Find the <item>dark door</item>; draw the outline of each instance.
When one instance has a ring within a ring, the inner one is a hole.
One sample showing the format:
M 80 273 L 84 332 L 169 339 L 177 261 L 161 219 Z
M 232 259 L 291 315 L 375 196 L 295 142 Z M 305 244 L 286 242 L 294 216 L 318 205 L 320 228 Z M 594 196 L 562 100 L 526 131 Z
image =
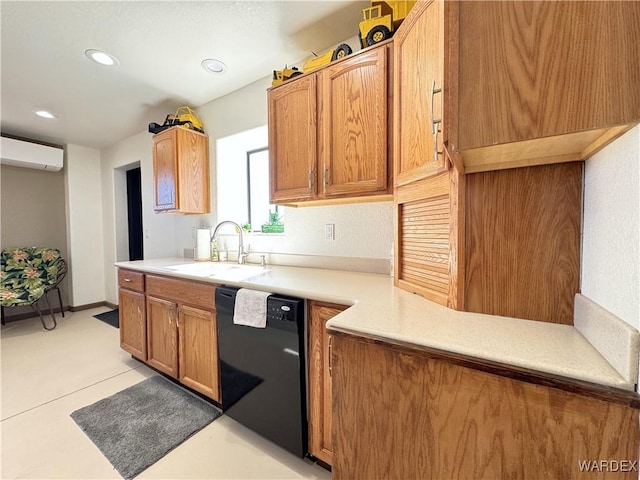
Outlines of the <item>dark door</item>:
M 129 259 L 130 261 L 143 259 L 143 236 L 142 213 L 141 175 L 141 169 L 139 167 L 127 171 L 127 194 L 128 216 Z

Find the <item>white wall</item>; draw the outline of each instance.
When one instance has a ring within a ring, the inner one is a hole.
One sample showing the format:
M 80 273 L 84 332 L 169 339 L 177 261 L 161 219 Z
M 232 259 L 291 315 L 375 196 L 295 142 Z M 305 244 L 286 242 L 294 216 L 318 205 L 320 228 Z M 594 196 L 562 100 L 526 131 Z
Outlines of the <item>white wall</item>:
M 74 307 L 86 305 L 103 301 L 105 288 L 104 263 L 103 219 L 100 151 L 75 145 L 67 145 L 64 170 L 65 180 L 65 193 L 67 209 L 67 234 L 70 287 L 69 304 Z
M 640 256 L 639 252 L 640 238 L 640 127 L 639 125 L 585 162 L 584 211 L 582 254 L 581 289 L 582 293 L 635 328 L 640 330 Z
M 126 189 L 125 170 L 138 166 L 141 168 L 144 247 L 144 259 L 175 256 L 174 234 L 176 217 L 171 215 L 156 214 L 153 209 L 153 192 L 152 135 L 145 131 L 124 140 L 102 151 L 102 206 L 104 213 L 104 253 L 103 268 L 105 276 L 104 298 L 111 303 L 117 303 L 117 277 L 114 262 L 128 260 L 128 252 L 126 215 Z

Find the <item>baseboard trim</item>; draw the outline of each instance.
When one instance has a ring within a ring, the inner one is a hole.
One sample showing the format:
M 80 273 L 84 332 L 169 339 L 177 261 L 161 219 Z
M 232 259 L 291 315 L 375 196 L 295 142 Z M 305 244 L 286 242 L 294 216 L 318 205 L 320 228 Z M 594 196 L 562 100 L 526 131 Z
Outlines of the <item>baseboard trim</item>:
M 38 313 L 34 310 L 30 310 L 30 311 L 13 315 L 5 315 L 4 319 L 5 323 L 9 323 L 15 321 L 23 320 L 29 318 L 37 317 Z M 40 310 L 44 318 L 45 317 L 50 316 L 50 312 L 48 308 L 41 308 Z M 61 313 L 63 310 L 58 307 L 53 309 L 53 313 Z M 64 309 L 66 311 L 70 311 L 70 307 L 66 306 Z M 5 313 L 7 308 L 11 307 L 5 307 Z
M 105 301 L 76 306 L 64 306 L 62 310 L 59 307 L 53 308 L 54 313 L 59 314 L 63 311 L 76 312 L 90 309 L 104 306 L 113 310 L 114 309 L 118 308 L 118 305 Z M 4 309 L 5 313 L 5 317 L 4 319 L 5 323 L 22 320 L 36 316 L 38 313 L 32 310 L 13 315 L 6 315 L 7 310 L 11 307 L 7 307 Z M 50 312 L 48 308 L 41 308 L 42 316 L 50 315 Z
M 74 312 L 86 310 L 94 308 L 103 306 L 108 307 L 113 309 L 117 308 L 117 305 L 112 304 L 109 302 L 104 301 L 100 302 L 97 302 L 89 304 L 82 305 L 76 306 L 72 306 L 68 307 L 69 311 Z

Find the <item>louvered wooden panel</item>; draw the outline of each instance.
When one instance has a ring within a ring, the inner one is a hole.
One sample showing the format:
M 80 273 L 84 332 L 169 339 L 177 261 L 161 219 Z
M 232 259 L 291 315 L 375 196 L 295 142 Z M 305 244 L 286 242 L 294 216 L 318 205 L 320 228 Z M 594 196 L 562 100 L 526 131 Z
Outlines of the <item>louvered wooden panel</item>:
M 399 217 L 398 222 L 400 245 L 399 280 L 405 288 L 419 293 L 432 300 L 447 306 L 449 293 L 450 263 L 450 202 L 449 195 L 441 195 L 434 197 L 409 202 L 399 205 Z

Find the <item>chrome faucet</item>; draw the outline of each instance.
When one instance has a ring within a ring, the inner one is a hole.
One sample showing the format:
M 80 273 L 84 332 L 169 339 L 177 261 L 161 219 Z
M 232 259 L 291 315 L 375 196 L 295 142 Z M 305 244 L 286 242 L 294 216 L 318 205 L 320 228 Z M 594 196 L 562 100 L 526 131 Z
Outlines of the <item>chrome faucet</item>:
M 244 247 L 243 240 L 242 228 L 236 223 L 232 221 L 227 220 L 219 223 L 215 228 L 210 240 L 211 243 L 216 240 L 219 231 L 222 226 L 226 224 L 230 224 L 234 226 L 237 230 L 239 235 L 238 258 L 238 264 L 244 264 L 248 253 L 245 253 Z

